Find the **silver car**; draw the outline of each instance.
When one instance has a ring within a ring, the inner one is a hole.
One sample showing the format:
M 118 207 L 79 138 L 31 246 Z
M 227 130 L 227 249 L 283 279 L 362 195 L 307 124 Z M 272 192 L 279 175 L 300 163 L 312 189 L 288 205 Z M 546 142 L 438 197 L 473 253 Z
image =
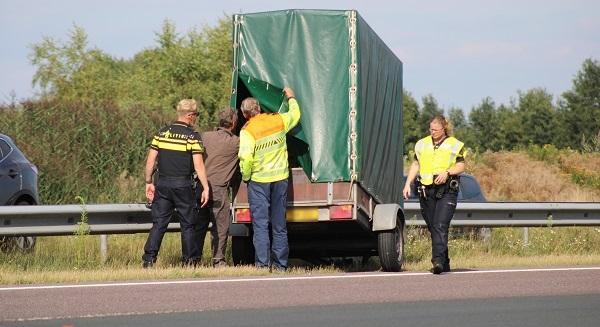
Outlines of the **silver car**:
M 28 160 L 25 156 L 16 146 L 10 137 L 0 133 L 0 205 L 35 205 L 40 203 L 38 192 L 38 170 L 36 166 Z M 0 248 L 5 250 L 17 247 L 22 250 L 31 250 L 35 244 L 35 238 L 22 236 L 16 237 L 4 237 L 0 236 Z

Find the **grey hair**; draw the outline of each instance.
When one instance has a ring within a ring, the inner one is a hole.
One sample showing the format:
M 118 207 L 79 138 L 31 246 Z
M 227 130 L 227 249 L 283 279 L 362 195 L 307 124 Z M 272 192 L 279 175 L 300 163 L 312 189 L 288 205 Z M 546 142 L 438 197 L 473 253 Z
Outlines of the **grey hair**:
M 252 117 L 253 116 L 259 113 L 260 113 L 260 105 L 257 99 L 250 97 L 243 100 L 241 106 L 242 113 L 246 116 Z

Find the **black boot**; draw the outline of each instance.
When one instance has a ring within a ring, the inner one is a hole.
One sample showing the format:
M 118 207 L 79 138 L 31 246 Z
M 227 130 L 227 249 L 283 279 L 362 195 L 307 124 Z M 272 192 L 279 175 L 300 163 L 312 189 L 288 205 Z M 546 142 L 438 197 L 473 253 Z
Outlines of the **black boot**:
M 450 265 L 450 261 L 451 260 L 447 259 L 443 266 L 443 272 L 450 272 L 451 270 Z
M 201 259 L 183 259 L 181 265 L 184 268 L 196 268 L 201 266 Z
M 142 268 L 146 269 L 151 268 L 153 267 L 155 262 L 153 261 L 148 261 L 144 260 L 142 266 Z
M 434 262 L 431 271 L 434 274 L 441 274 L 444 270 L 444 266 L 443 264 L 438 262 Z

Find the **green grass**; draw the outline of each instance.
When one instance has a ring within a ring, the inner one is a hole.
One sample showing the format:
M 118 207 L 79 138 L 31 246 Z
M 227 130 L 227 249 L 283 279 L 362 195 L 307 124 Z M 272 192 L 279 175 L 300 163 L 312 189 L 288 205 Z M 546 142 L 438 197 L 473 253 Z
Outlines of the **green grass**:
M 109 236 L 107 262 L 100 262 L 100 236 L 83 235 L 59 237 L 40 237 L 34 250 L 29 253 L 0 253 L 0 285 L 24 284 L 135 280 L 253 276 L 269 275 L 268 271 L 257 269 L 251 266 L 216 268 L 210 267 L 210 248 L 208 236 L 204 247 L 203 268 L 180 268 L 180 237 L 178 233 L 168 233 L 163 242 L 156 267 L 148 270 L 141 269 L 140 265 L 146 234 Z M 568 266 L 573 265 L 600 265 L 600 228 L 594 227 L 529 228 L 529 243 L 523 244 L 523 228 L 498 228 L 493 230 L 491 240 L 482 241 L 476 233 L 456 232 L 449 242 L 451 260 L 453 269 Z M 410 227 L 406 232 L 405 260 L 404 269 L 408 271 L 424 271 L 430 267 L 431 246 L 427 230 Z M 314 267 L 296 260 L 288 274 L 319 274 L 349 271 L 372 271 L 380 269 L 377 258 L 371 258 L 364 267 L 358 259 L 338 265 Z M 227 253 L 231 265 L 231 253 Z

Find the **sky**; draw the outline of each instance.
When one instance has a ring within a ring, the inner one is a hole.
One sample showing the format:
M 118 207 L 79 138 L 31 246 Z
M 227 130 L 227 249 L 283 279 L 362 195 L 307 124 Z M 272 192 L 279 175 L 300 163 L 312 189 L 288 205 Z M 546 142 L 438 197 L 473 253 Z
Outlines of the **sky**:
M 92 1 L 70 0 L 0 0 L 0 103 L 6 103 L 15 97 L 19 100 L 31 97 L 40 91 L 31 84 L 35 69 L 28 60 L 32 45 L 41 42 L 45 36 L 66 42 L 74 25 L 82 27 L 88 35 L 89 46 L 98 48 L 115 57 L 128 59 L 143 49 L 157 45 L 155 36 L 166 19 L 173 21 L 179 33 L 184 34 L 195 28 L 214 25 L 226 15 L 287 9 L 355 9 L 404 63 L 403 85 L 420 103 L 423 96 L 432 94 L 443 109 L 460 108 L 468 112 L 485 97 L 490 97 L 498 104 L 508 104 L 518 96 L 518 91 L 526 91 L 533 88 L 544 88 L 556 97 L 572 88 L 572 81 L 586 57 L 600 60 L 600 1 L 594 0 L 489 0 L 421 1 L 415 0 L 325 1 L 284 1 L 206 1 L 112 0 Z

